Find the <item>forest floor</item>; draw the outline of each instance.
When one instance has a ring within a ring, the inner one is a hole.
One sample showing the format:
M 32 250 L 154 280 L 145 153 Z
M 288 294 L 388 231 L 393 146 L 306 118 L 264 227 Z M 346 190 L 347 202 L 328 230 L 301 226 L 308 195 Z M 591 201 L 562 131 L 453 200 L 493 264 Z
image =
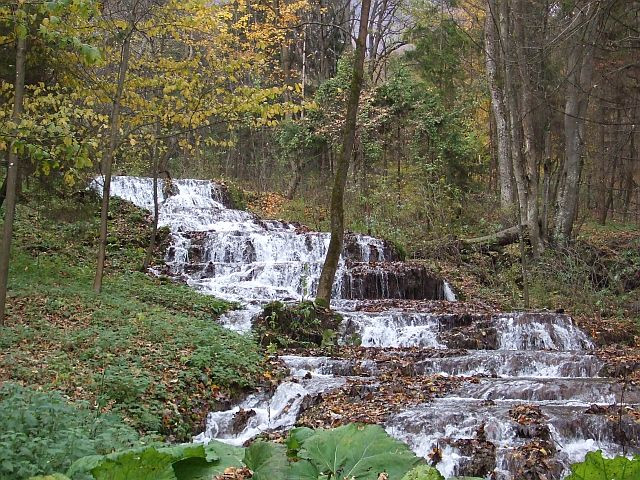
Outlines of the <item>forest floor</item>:
M 57 389 L 72 401 L 87 401 L 100 411 L 117 413 L 142 433 L 158 433 L 167 440 L 184 441 L 202 429 L 207 411 L 225 406 L 237 395 L 264 380 L 265 358 L 253 340 L 220 327 L 213 320 L 233 306 L 186 287 L 139 272 L 151 230 L 148 214 L 122 201 L 111 201 L 107 273 L 101 295 L 94 293 L 92 287 L 95 264 L 99 211 L 99 200 L 89 193 L 68 200 L 25 198 L 17 212 L 6 325 L 0 328 L 0 383 L 14 382 L 44 391 Z M 166 244 L 159 246 L 156 261 L 161 259 Z

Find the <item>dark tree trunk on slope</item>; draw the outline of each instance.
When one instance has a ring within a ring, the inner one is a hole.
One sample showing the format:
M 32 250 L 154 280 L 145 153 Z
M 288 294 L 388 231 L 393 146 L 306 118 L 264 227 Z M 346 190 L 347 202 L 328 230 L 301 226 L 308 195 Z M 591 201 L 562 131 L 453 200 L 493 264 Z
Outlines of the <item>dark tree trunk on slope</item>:
M 353 75 L 351 82 L 349 100 L 347 109 L 342 148 L 338 159 L 331 199 L 331 237 L 328 250 L 320 277 L 316 300 L 328 306 L 330 302 L 333 283 L 343 245 L 344 227 L 344 192 L 351 158 L 353 154 L 355 140 L 357 113 L 364 75 L 364 62 L 370 4 L 370 0 L 362 0 L 361 16 L 354 60 Z
M 142 271 L 146 271 L 148 269 L 152 259 L 156 244 L 159 212 L 158 184 L 159 168 L 160 160 L 158 157 L 159 151 L 159 141 L 158 137 L 160 133 L 160 125 L 158 120 L 156 127 L 156 135 L 151 153 L 152 157 L 153 173 L 153 218 L 151 235 L 150 240 L 142 267 Z
M 496 144 L 499 182 L 500 190 L 500 204 L 503 209 L 510 208 L 513 204 L 514 196 L 512 180 L 512 168 L 507 115 L 505 106 L 504 95 L 498 68 L 499 50 L 497 35 L 498 12 L 495 0 L 488 0 L 485 27 L 486 70 L 491 98 L 491 107 L 496 129 Z
M 113 159 L 118 141 L 120 122 L 120 110 L 124 87 L 125 79 L 128 67 L 130 53 L 131 31 L 124 40 L 122 48 L 116 92 L 112 107 L 110 126 L 110 134 L 109 143 L 102 159 L 102 172 L 104 179 L 102 198 L 100 230 L 97 265 L 93 287 L 96 294 L 101 292 L 106 253 L 108 212 L 109 208 L 111 175 Z
M 2 248 L 0 250 L 0 324 L 4 325 L 10 256 L 17 191 L 17 183 L 19 160 L 13 141 L 9 148 L 6 184 L 6 202 L 4 219 Z M 26 38 L 18 38 L 16 52 L 16 69 L 14 103 L 13 107 L 12 120 L 15 124 L 19 124 L 22 115 L 25 84 L 26 56 Z

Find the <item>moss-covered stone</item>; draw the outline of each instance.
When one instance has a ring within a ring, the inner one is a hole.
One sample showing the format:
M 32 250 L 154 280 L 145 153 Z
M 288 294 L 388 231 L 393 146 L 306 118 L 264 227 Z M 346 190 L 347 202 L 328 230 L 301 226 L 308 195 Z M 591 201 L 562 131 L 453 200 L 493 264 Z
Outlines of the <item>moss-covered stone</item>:
M 274 345 L 278 347 L 293 347 L 326 346 L 328 342 L 332 342 L 336 331 L 342 321 L 342 317 L 330 309 L 311 301 L 306 301 L 295 304 L 287 304 L 276 301 L 266 305 L 261 313 L 254 322 L 254 329 L 261 344 L 265 346 Z

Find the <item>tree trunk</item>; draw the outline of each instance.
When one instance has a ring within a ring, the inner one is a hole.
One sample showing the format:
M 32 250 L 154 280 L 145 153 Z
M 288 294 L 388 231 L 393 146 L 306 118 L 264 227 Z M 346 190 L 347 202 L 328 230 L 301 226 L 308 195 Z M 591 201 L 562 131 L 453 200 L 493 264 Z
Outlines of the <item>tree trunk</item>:
M 350 162 L 353 152 L 355 140 L 357 115 L 364 74 L 364 64 L 370 4 L 370 0 L 362 0 L 361 14 L 358 38 L 357 37 L 349 100 L 347 109 L 342 148 L 338 159 L 331 200 L 331 239 L 320 277 L 316 300 L 322 304 L 329 306 L 336 271 L 343 245 L 344 227 L 344 193 Z
M 460 245 L 463 250 L 494 250 L 518 242 L 521 236 L 521 228 L 524 232 L 527 227 L 515 226 L 481 237 L 465 239 L 460 239 Z
M 499 6 L 499 29 L 502 42 L 502 60 L 505 88 L 504 100 L 508 116 L 509 137 L 510 153 L 517 205 L 519 219 L 518 224 L 527 223 L 527 196 L 525 184 L 523 149 L 523 137 L 521 115 L 514 69 L 515 60 L 513 52 L 514 48 L 514 40 L 509 29 L 509 5 L 503 0 Z
M 151 156 L 152 154 L 153 196 L 153 217 L 152 230 L 150 240 L 142 267 L 142 271 L 147 271 L 151 262 L 156 243 L 158 223 L 159 211 L 158 185 L 159 167 L 160 161 L 158 157 L 158 137 L 160 133 L 160 124 L 158 120 L 156 127 L 156 137 L 154 140 Z
M 551 210 L 552 194 L 551 190 L 552 172 L 552 142 L 550 125 L 545 129 L 544 138 L 544 150 L 543 173 L 542 200 L 541 229 L 541 235 L 544 240 L 548 239 L 549 233 L 549 213 Z
M 487 6 L 485 29 L 486 68 L 491 100 L 491 106 L 496 128 L 497 159 L 500 190 L 500 204 L 503 209 L 509 209 L 513 204 L 514 196 L 512 178 L 512 165 L 510 151 L 507 114 L 504 102 L 504 93 L 499 81 L 498 70 L 498 62 L 497 33 L 496 22 L 498 13 L 496 7 L 495 0 L 489 0 Z
M 0 324 L 4 325 L 8 284 L 8 279 L 11 245 L 15 212 L 17 183 L 19 160 L 15 147 L 15 140 L 9 147 L 6 184 L 6 201 L 3 231 L 3 240 L 0 252 Z M 23 102 L 25 86 L 26 54 L 26 38 L 18 36 L 16 51 L 16 73 L 14 91 L 14 100 L 12 120 L 18 126 L 23 112 Z
M 592 14 L 592 8 L 604 8 L 598 4 L 590 8 L 578 12 L 577 24 L 587 21 L 582 35 L 575 35 L 577 39 L 570 52 L 568 60 L 568 73 L 564 122 L 565 143 L 564 186 L 559 193 L 558 206 L 555 229 L 555 240 L 564 245 L 570 241 L 574 223 L 577 212 L 584 145 L 585 118 L 589 102 L 593 69 L 596 28 L 599 24 L 598 19 L 601 14 Z
M 606 118 L 606 112 L 604 106 L 604 102 L 601 102 L 599 116 L 601 123 L 598 128 L 598 132 L 600 149 L 600 153 L 599 157 L 600 161 L 600 173 L 598 189 L 598 198 L 597 205 L 599 210 L 598 215 L 599 222 L 603 225 L 606 225 L 607 212 L 606 203 L 607 205 L 608 165 L 606 147 L 606 131 L 604 123 Z
M 295 152 L 292 157 L 290 162 L 293 173 L 293 177 L 291 178 L 285 197 L 291 201 L 294 197 L 300 183 L 302 175 L 302 168 L 300 160 L 296 158 Z
M 113 103 L 111 114 L 110 129 L 110 137 L 109 144 L 102 158 L 102 173 L 104 177 L 101 212 L 100 233 L 97 264 L 93 287 L 96 294 L 101 292 L 106 253 L 107 233 L 107 228 L 110 194 L 110 188 L 113 159 L 118 141 L 120 122 L 120 110 L 124 87 L 125 79 L 128 67 L 130 52 L 130 44 L 132 32 L 129 32 L 124 40 L 122 48 L 116 93 Z
M 533 97 L 532 72 L 529 66 L 525 51 L 525 46 L 529 46 L 532 42 L 526 36 L 524 26 L 527 16 L 525 15 L 524 0 L 514 1 L 514 13 L 513 17 L 516 57 L 520 79 L 521 115 L 523 135 L 523 147 L 524 158 L 523 171 L 524 189 L 526 197 L 526 206 L 523 210 L 526 217 L 520 221 L 525 220 L 528 228 L 534 256 L 538 256 L 542 250 L 543 246 L 540 238 L 539 223 L 539 209 L 538 194 L 539 170 L 541 154 L 539 142 L 536 133 L 536 122 L 540 109 Z

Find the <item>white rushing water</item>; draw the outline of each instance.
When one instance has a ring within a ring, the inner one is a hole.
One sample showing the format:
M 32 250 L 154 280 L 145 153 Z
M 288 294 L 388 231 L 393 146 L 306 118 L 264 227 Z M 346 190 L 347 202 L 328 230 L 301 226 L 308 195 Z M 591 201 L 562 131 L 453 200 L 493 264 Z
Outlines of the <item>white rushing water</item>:
M 261 303 L 272 300 L 299 300 L 309 297 L 315 291 L 330 239 L 327 233 L 297 231 L 295 225 L 279 221 L 263 220 L 248 212 L 224 207 L 224 189 L 214 182 L 203 180 L 175 180 L 171 183 L 173 194 L 166 196 L 164 181 L 159 179 L 159 225 L 169 227 L 171 232 L 171 245 L 166 259 L 173 275 L 185 275 L 188 284 L 206 293 L 231 301 Z M 151 178 L 113 176 L 110 193 L 143 208 L 153 210 L 153 191 Z M 385 261 L 385 245 L 381 240 L 365 235 L 353 235 L 356 251 L 351 253 L 356 261 L 367 262 L 371 259 Z M 333 295 L 340 296 L 342 276 L 346 273 L 345 259 L 341 257 Z M 247 326 L 246 319 L 229 322 L 239 329 Z M 93 184 L 94 188 L 100 187 L 101 181 L 99 177 Z
M 353 262 L 373 262 L 371 271 L 376 272 L 376 295 L 402 294 L 398 281 L 390 286 L 382 262 L 393 259 L 383 241 L 369 236 L 355 235 L 340 261 L 334 297 L 347 297 L 335 302 L 344 318 L 342 337 L 357 336 L 365 347 L 409 347 L 444 352 L 451 348 L 462 349 L 453 354 L 428 356 L 412 365 L 416 375 L 481 375 L 479 379 L 467 382 L 450 395 L 427 404 L 410 407 L 390 417 L 385 427 L 390 434 L 408 443 L 419 455 L 428 455 L 438 445 L 444 457 L 437 467 L 445 476 L 467 474 L 472 457 L 453 441 L 477 439 L 478 428 L 483 425 L 486 438 L 495 445 L 495 474 L 499 479 L 511 480 L 514 449 L 528 441 L 518 434 L 517 425 L 509 416 L 509 409 L 524 403 L 539 407 L 546 417 L 554 443 L 558 445 L 562 466 L 583 459 L 585 452 L 599 448 L 609 455 L 621 453 L 619 434 L 602 415 L 585 415 L 588 405 L 618 403 L 623 395 L 619 383 L 600 376 L 603 363 L 590 352 L 594 345 L 567 315 L 519 313 L 491 315 L 477 322 L 453 316 L 411 312 L 396 308 L 378 308 L 375 313 L 361 310 L 351 285 L 356 283 L 350 269 Z M 262 220 L 250 213 L 225 207 L 225 190 L 214 182 L 203 180 L 177 180 L 172 183 L 172 193 L 166 196 L 160 179 L 160 225 L 171 229 L 171 245 L 165 257 L 169 273 L 204 293 L 244 304 L 244 308 L 227 314 L 221 320 L 226 327 L 245 333 L 264 303 L 273 300 L 299 300 L 310 297 L 315 290 L 330 238 L 327 233 L 310 232 L 284 222 Z M 194 439 L 198 442 L 215 438 L 239 446 L 264 431 L 293 427 L 301 410 L 324 392 L 343 386 L 348 378 L 363 374 L 375 377 L 378 368 L 375 362 L 315 357 L 282 356 L 292 375 L 271 392 L 253 394 L 230 410 L 209 413 L 206 430 Z M 112 179 L 112 194 L 149 210 L 153 209 L 152 179 L 119 176 Z M 441 298 L 455 302 L 456 297 L 449 283 L 440 283 Z M 627 390 L 624 401 L 631 404 L 640 403 L 640 393 Z M 484 322 L 483 330 L 464 332 L 466 327 Z M 640 436 L 640 426 L 629 435 Z M 97 188 L 102 180 L 97 179 L 92 187 Z M 627 451 L 638 451 L 637 444 Z

